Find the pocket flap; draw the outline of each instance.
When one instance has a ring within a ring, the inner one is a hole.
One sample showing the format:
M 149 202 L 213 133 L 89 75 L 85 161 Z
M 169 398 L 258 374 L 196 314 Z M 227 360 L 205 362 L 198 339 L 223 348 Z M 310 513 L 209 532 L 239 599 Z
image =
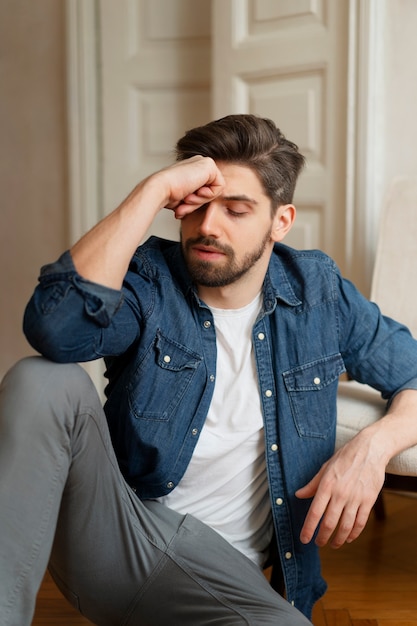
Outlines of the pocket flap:
M 158 333 L 155 341 L 156 357 L 157 363 L 161 368 L 173 371 L 180 371 L 187 368 L 191 368 L 195 369 L 201 361 L 201 356 L 189 350 L 182 345 Z
M 294 368 L 283 373 L 286 388 L 289 392 L 321 390 L 336 380 L 345 370 L 344 362 L 340 354 L 338 353 Z

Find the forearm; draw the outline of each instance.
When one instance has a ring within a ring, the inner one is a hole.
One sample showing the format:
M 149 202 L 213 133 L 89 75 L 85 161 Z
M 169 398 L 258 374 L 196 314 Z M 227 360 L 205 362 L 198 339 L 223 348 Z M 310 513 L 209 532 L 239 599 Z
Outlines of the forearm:
M 392 458 L 404 450 L 416 444 L 417 444 L 417 390 L 413 389 L 404 389 L 395 396 L 392 401 L 386 415 L 381 419 L 371 425 L 361 433 L 363 438 L 371 437 L 373 447 L 381 452 L 381 460 L 386 466 Z
M 173 165 L 152 175 L 137 185 L 120 206 L 90 231 L 70 250 L 75 267 L 80 275 L 89 280 L 116 289 L 120 289 L 131 258 L 158 212 L 165 207 L 174 211 L 177 218 L 182 218 L 219 194 L 224 186 L 223 178 L 213 159 L 196 156 Z
M 141 242 L 157 213 L 163 206 L 164 199 L 163 194 L 158 192 L 153 185 L 145 181 L 138 185 L 121 204 L 121 205 L 101 221 L 77 242 L 70 250 L 73 261 L 78 273 L 86 279 L 99 284 L 115 289 L 120 289 L 130 261 L 136 249 Z

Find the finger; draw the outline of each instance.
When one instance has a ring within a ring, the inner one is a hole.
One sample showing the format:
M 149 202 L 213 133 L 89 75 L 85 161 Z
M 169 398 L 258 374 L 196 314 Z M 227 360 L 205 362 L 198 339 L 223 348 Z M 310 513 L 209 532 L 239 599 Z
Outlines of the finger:
M 346 539 L 346 543 L 351 543 L 360 536 L 366 525 L 371 511 L 372 507 L 370 508 L 366 506 L 361 506 L 358 511 L 354 526 Z
M 340 548 L 345 542 L 350 543 L 356 539 L 361 533 L 365 527 L 372 508 L 372 500 L 364 500 L 356 497 L 350 502 L 346 503 L 342 509 L 340 505 L 335 504 L 336 500 L 331 500 L 327 510 L 320 524 L 320 528 L 316 538 L 317 545 L 322 546 L 330 541 L 330 545 L 334 548 Z M 344 503 L 343 498 L 339 502 Z
M 204 186 L 194 192 L 189 194 L 174 208 L 175 216 L 177 219 L 181 219 L 186 215 L 194 211 L 215 198 L 221 191 L 222 187 L 220 185 L 216 188 Z
M 345 543 L 352 532 L 356 522 L 357 518 L 357 509 L 353 508 L 346 507 L 341 514 L 340 519 L 338 525 L 330 542 L 331 547 L 335 549 L 339 548 Z M 322 540 L 327 542 L 331 538 L 329 537 L 318 538 L 320 542 Z M 324 545 L 323 543 L 318 545 Z
M 183 202 L 186 205 L 196 205 L 200 206 L 208 201 L 212 200 L 217 196 L 215 191 L 212 187 L 204 186 L 189 194 L 184 197 Z
M 295 494 L 296 498 L 305 499 L 312 498 L 316 493 L 320 483 L 321 477 L 324 471 L 325 464 L 321 469 L 307 484 L 296 491 Z
M 192 193 L 188 194 L 180 200 L 175 202 L 171 202 L 166 204 L 166 208 L 170 209 L 176 212 L 180 209 L 188 209 L 188 212 L 190 212 L 201 206 L 208 201 L 207 199 L 198 195 L 196 191 Z
M 321 493 L 317 492 L 313 500 L 303 525 L 300 535 L 300 539 L 302 543 L 306 544 L 311 541 L 327 508 L 330 497 L 323 492 Z
M 207 157 L 197 156 L 180 161 L 162 170 L 154 176 L 161 177 L 167 196 L 165 203 L 165 207 L 175 211 L 179 206 L 184 206 L 189 205 L 193 207 L 200 205 L 205 201 L 212 199 L 220 194 L 224 186 L 225 182 L 222 174 L 213 160 Z
M 182 201 L 178 205 L 174 210 L 175 217 L 178 219 L 181 219 L 187 215 L 195 211 L 203 206 L 208 203 L 206 199 L 198 198 L 195 194 L 190 194 L 187 198 Z
M 316 481 L 313 480 L 295 492 L 295 496 L 300 499 L 307 499 L 312 498 L 316 493 L 318 485 Z
M 352 530 L 356 517 L 357 509 L 357 505 L 353 505 L 344 507 L 342 498 L 337 501 L 332 499 L 320 523 L 319 530 L 316 537 L 316 544 L 321 547 L 327 544 L 332 537 L 331 543 L 332 547 L 336 548 L 341 546 L 346 540 Z

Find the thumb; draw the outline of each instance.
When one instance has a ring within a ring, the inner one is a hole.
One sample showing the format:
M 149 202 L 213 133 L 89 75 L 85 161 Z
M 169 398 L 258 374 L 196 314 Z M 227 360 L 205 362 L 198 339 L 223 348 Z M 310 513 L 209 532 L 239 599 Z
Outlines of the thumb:
M 300 499 L 308 499 L 314 497 L 317 491 L 320 480 L 320 472 L 314 476 L 312 480 L 310 481 L 304 486 L 299 489 L 295 492 L 295 496 Z

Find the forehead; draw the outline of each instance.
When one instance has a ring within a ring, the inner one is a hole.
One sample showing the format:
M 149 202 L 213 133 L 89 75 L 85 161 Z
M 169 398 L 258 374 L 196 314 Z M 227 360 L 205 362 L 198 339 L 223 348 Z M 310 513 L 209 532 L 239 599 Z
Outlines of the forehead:
M 217 165 L 223 176 L 225 181 L 225 185 L 224 196 L 231 196 L 244 194 L 254 198 L 259 201 L 262 199 L 268 200 L 268 198 L 264 191 L 263 187 L 256 173 L 248 166 L 232 163 L 228 163 L 218 162 Z

